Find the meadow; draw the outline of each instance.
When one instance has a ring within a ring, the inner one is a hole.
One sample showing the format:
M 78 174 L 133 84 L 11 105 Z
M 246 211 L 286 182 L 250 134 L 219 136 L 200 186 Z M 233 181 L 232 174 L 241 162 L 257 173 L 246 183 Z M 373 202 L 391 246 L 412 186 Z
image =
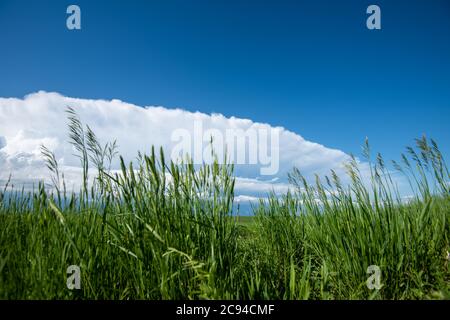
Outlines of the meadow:
M 189 158 L 179 165 L 166 160 L 163 152 L 152 149 L 149 155 L 139 153 L 134 163 L 125 163 L 119 155 L 114 142 L 101 145 L 91 129 L 82 124 L 74 111 L 68 108 L 69 139 L 76 150 L 83 170 L 81 191 L 75 193 L 67 190 L 55 156 L 43 146 L 42 150 L 53 182 L 51 188 L 41 183 L 33 192 L 13 189 L 9 184 L 0 193 L 0 299 L 448 299 L 450 295 L 450 279 L 448 267 L 450 202 L 449 187 L 449 171 L 436 143 L 425 138 L 417 139 L 414 148 L 408 148 L 399 161 L 388 165 L 380 154 L 373 158 L 367 141 L 362 154 L 370 165 L 370 180 L 364 181 L 355 157 L 346 165 L 350 183 L 342 183 L 340 177 L 334 172 L 311 183 L 295 167 L 288 177 L 293 190 L 281 197 L 269 193 L 268 200 L 254 205 L 252 217 L 242 217 L 233 212 L 234 185 L 233 164 L 217 162 L 196 167 Z M 81 290 L 68 290 L 66 268 L 71 265 L 79 265 L 81 272 Z M 400 194 L 392 176 L 393 170 L 403 175 L 410 184 L 411 197 L 406 200 Z M 375 265 L 381 269 L 380 289 L 369 289 L 367 267 Z M 112 159 L 120 158 L 121 172 L 110 171 Z M 91 170 L 97 173 L 95 181 L 87 181 Z

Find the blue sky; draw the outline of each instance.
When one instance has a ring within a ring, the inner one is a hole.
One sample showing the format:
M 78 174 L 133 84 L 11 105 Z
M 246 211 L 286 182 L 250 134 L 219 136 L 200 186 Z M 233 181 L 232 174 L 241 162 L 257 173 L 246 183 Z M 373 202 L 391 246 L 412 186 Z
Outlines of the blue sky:
M 446 156 L 450 154 L 448 122 L 450 113 L 450 6 L 448 1 L 174 1 L 15 1 L 0 0 L 0 97 L 20 97 L 41 90 L 58 92 L 71 97 L 103 99 L 116 98 L 139 105 L 159 105 L 209 113 L 215 112 L 281 126 L 300 134 L 305 138 L 348 153 L 359 153 L 365 136 L 369 137 L 374 148 L 389 158 L 396 158 L 413 139 L 424 133 L 440 142 Z M 66 7 L 71 4 L 80 5 L 82 14 L 82 31 L 66 30 Z M 369 31 L 366 27 L 366 7 L 371 4 L 380 5 L 382 14 L 382 30 Z

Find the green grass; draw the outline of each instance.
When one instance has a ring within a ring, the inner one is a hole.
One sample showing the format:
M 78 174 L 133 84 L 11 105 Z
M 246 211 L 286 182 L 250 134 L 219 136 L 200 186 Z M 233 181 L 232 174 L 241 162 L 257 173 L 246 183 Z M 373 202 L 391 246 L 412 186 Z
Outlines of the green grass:
M 237 224 L 241 225 L 245 227 L 250 227 L 255 224 L 255 220 L 254 216 L 238 216 L 236 219 Z
M 255 206 L 253 217 L 232 217 L 234 189 L 233 165 L 216 163 L 196 168 L 190 159 L 179 165 L 166 161 L 163 153 L 139 154 L 134 164 L 125 164 L 121 158 L 121 173 L 114 173 L 109 170 L 112 159 L 117 156 L 115 142 L 101 146 L 90 128 L 82 125 L 73 110 L 69 108 L 70 138 L 79 155 L 83 172 L 82 189 L 76 194 L 67 191 L 55 157 L 49 150 L 43 148 L 54 186 L 51 190 L 40 184 L 36 192 L 12 191 L 7 187 L 0 194 L 0 299 L 448 299 L 450 286 L 448 267 L 450 198 L 449 193 L 449 171 L 436 144 L 425 139 L 417 140 L 416 149 L 410 148 L 400 163 L 393 163 L 394 168 L 410 180 L 412 198 L 407 202 L 402 200 L 389 171 L 380 155 L 372 162 L 367 142 L 364 153 L 371 166 L 370 182 L 363 182 L 356 159 L 346 165 L 351 184 L 343 184 L 333 171 L 329 177 L 310 185 L 296 168 L 289 176 L 294 190 L 280 198 L 270 194 L 268 201 Z M 367 267 L 375 264 L 381 268 L 381 290 L 369 290 L 366 285 Z M 68 290 L 66 284 L 68 265 L 78 265 L 81 269 L 81 290 Z M 88 170 L 97 170 L 96 181 L 88 181 Z

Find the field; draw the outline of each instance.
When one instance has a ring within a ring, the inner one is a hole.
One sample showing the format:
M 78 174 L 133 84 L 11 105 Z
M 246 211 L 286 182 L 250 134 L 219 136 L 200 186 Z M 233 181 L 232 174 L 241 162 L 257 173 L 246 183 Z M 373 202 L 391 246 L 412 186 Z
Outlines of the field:
M 70 139 L 78 153 L 83 168 L 82 189 L 76 193 L 67 191 L 55 157 L 44 146 L 42 152 L 46 159 L 54 187 L 39 185 L 33 193 L 6 187 L 0 195 L 0 299 L 449 299 L 450 281 L 448 267 L 450 202 L 448 169 L 436 143 L 423 138 L 417 140 L 416 147 L 408 149 L 401 162 L 392 165 L 398 172 L 403 173 L 411 184 L 411 196 L 407 201 L 399 195 L 388 168 L 380 154 L 373 160 L 368 143 L 364 146 L 364 154 L 371 167 L 370 181 L 363 181 L 356 159 L 346 165 L 350 184 L 343 184 L 336 173 L 310 184 L 296 168 L 289 176 L 294 190 L 280 198 L 269 194 L 269 200 L 256 205 L 253 217 L 237 217 L 232 214 L 234 190 L 233 165 L 216 163 L 196 167 L 188 158 L 185 163 L 176 165 L 165 160 L 163 152 L 152 151 L 150 155 L 140 154 L 133 164 L 121 163 L 121 173 L 114 173 L 109 169 L 112 158 L 117 157 L 114 142 L 101 147 L 91 129 L 83 126 L 73 111 L 69 109 Z M 78 265 L 81 271 L 81 290 L 69 290 L 66 285 L 69 265 Z M 368 267 L 375 265 L 381 270 L 378 288 L 368 288 Z M 88 181 L 88 170 L 97 170 L 96 181 Z

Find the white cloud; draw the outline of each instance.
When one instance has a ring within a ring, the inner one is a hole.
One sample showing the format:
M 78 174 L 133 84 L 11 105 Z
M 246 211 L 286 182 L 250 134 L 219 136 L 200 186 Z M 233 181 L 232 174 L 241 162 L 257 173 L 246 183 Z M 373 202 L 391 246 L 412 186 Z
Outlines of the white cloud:
M 262 196 L 266 195 L 268 191 L 269 192 L 273 192 L 279 195 L 287 193 L 290 187 L 288 183 L 276 182 L 272 180 L 267 181 L 258 179 L 250 178 L 237 177 L 236 182 L 235 189 L 237 193 L 242 194 L 256 194 Z
M 268 124 L 256 123 L 247 119 L 227 118 L 219 114 L 210 115 L 198 112 L 190 112 L 179 109 L 169 109 L 161 107 L 141 107 L 118 100 L 94 100 L 65 97 L 57 93 L 40 92 L 27 95 L 24 99 L 12 98 L 0 98 L 0 182 L 6 180 L 11 172 L 16 183 L 21 182 L 33 183 L 43 179 L 49 183 L 49 174 L 42 159 L 39 149 L 42 143 L 54 152 L 66 176 L 68 186 L 79 186 L 79 160 L 73 156 L 73 150 L 68 141 L 67 123 L 65 110 L 69 106 L 75 109 L 83 122 L 91 127 L 103 143 L 117 138 L 120 153 L 128 161 L 135 159 L 138 150 L 149 153 L 152 145 L 162 146 L 169 155 L 175 144 L 170 138 L 174 130 L 181 129 L 192 131 L 194 122 L 201 121 L 206 129 L 217 129 L 222 132 L 229 128 L 247 130 L 251 128 L 273 128 Z M 236 165 L 236 191 L 242 200 L 256 199 L 273 190 L 277 195 L 288 191 L 287 174 L 295 165 L 310 178 L 314 172 L 325 174 L 334 168 L 339 174 L 343 172 L 343 163 L 350 157 L 340 150 L 332 149 L 306 140 L 299 135 L 279 127 L 279 141 L 280 169 L 275 176 L 260 176 L 260 165 Z M 118 169 L 117 161 L 112 168 Z
M 251 203 L 255 204 L 259 203 L 260 200 L 265 199 L 263 198 L 257 197 L 245 195 L 237 195 L 234 200 L 236 204 L 237 203 Z

